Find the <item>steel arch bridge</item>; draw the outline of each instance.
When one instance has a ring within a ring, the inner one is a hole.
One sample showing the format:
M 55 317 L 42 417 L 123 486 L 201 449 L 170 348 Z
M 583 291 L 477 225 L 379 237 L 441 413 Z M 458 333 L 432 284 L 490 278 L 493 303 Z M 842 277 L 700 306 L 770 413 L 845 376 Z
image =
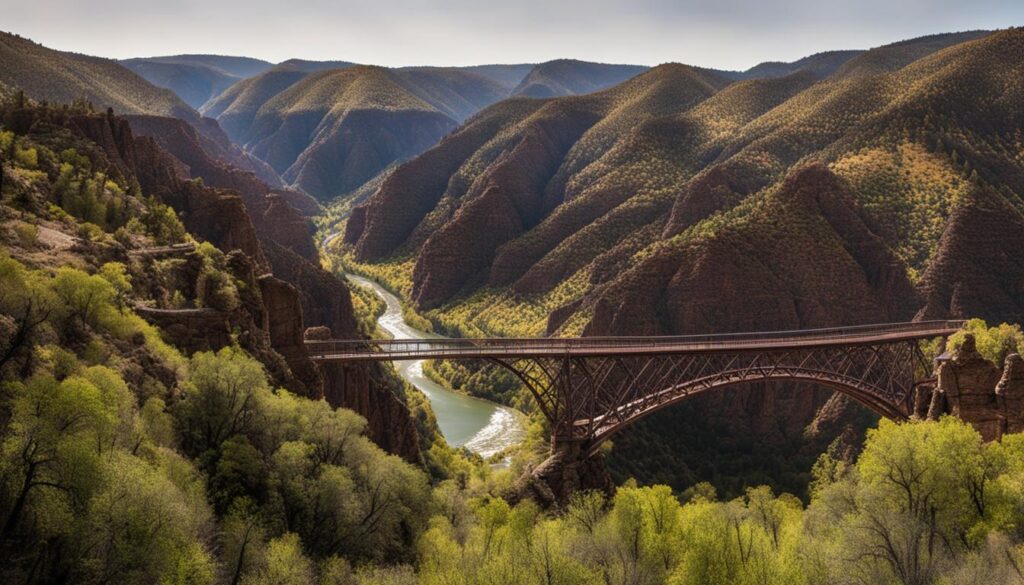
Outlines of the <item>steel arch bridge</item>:
M 814 383 L 844 393 L 884 417 L 900 420 L 912 415 L 915 390 L 920 384 L 930 382 L 931 368 L 920 351 L 920 340 L 949 336 L 960 329 L 964 321 L 926 321 L 917 322 L 789 331 L 690 336 L 374 340 L 341 340 L 309 341 L 305 344 L 312 360 L 349 362 L 436 359 L 486 359 L 509 370 L 527 387 L 552 428 L 552 448 L 571 443 L 582 459 L 596 452 L 604 440 L 651 413 L 701 393 L 754 381 L 790 381 Z

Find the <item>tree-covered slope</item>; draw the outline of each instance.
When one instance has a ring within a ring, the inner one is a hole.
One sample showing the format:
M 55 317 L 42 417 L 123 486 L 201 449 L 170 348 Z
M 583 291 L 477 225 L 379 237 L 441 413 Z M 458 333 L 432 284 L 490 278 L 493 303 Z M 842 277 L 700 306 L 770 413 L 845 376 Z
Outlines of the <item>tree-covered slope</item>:
M 442 327 L 471 335 L 674 334 L 809 327 L 908 319 L 974 316 L 1013 321 L 1024 319 L 1024 259 L 1008 251 L 1019 247 L 1024 206 L 1021 161 L 1023 31 L 1014 29 L 988 34 L 942 35 L 875 49 L 856 56 L 824 79 L 809 71 L 719 85 L 703 71 L 664 65 L 612 89 L 594 95 L 493 106 L 426 154 L 397 169 L 349 220 L 345 239 L 362 271 L 384 260 L 392 279 Z M 829 397 L 791 388 L 789 406 L 773 403 L 766 387 L 751 387 L 695 402 L 697 416 L 724 421 L 739 436 L 762 423 L 755 436 L 797 437 Z M 641 429 L 682 424 L 680 411 L 667 411 L 642 424 Z M 646 457 L 643 445 L 631 444 L 625 435 L 622 461 Z M 686 452 L 686 438 L 672 452 Z
M 597 63 L 567 59 L 561 59 L 538 64 L 526 75 L 512 91 L 512 95 L 542 98 L 592 93 L 618 84 L 647 70 L 646 66 L 624 65 Z
M 242 78 L 218 68 L 203 63 L 170 61 L 165 58 L 148 59 L 139 58 L 119 61 L 120 63 L 156 86 L 169 89 L 192 107 L 197 109 Z
M 458 121 L 503 98 L 506 91 L 500 84 L 486 77 L 452 68 L 410 68 L 394 70 L 377 67 L 354 67 L 309 73 L 282 67 L 241 83 L 240 92 L 234 86 L 207 108 L 207 113 L 218 115 L 234 138 L 251 152 L 267 162 L 288 181 L 323 200 L 355 190 L 392 164 L 408 159 L 433 145 L 456 126 Z M 236 94 L 238 98 L 222 111 L 223 99 Z
M 112 107 L 119 113 L 156 115 L 178 117 L 194 122 L 198 120 L 197 113 L 171 91 L 158 88 L 113 60 L 53 50 L 16 35 L 0 32 L 0 83 L 22 90 L 30 98 L 57 103 L 70 103 L 76 100 L 88 101 L 98 108 Z
M 7 102 L 0 105 L 0 407 L 0 528 L 1 580 L 5 582 L 150 583 L 172 580 L 208 584 L 231 581 L 232 574 L 249 582 L 266 570 L 291 569 L 273 559 L 275 547 L 332 561 L 316 574 L 349 570 L 349 562 L 396 562 L 407 556 L 425 520 L 430 491 L 415 448 L 408 462 L 374 445 L 367 419 L 323 401 L 322 379 L 302 348 L 303 320 L 295 288 L 271 275 L 241 198 L 236 193 L 178 177 L 176 162 L 149 139 L 134 136 L 123 119 L 76 108 Z M 344 373 L 350 395 L 369 381 L 350 370 Z M 328 447 L 330 461 L 310 458 L 313 450 Z M 385 392 L 400 409 L 399 397 Z

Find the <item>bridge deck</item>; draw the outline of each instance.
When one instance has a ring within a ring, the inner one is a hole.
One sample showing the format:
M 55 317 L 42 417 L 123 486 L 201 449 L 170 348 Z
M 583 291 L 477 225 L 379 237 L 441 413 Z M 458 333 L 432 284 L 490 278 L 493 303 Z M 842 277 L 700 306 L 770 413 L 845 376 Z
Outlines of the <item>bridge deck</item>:
M 579 357 L 610 355 L 641 355 L 752 351 L 865 344 L 950 336 L 962 327 L 964 321 L 925 321 L 916 322 L 790 331 L 684 336 L 624 337 L 445 339 L 369 340 L 330 340 L 305 342 L 311 359 L 338 361 L 389 361 L 431 359 L 479 358 L 487 359 L 572 356 Z

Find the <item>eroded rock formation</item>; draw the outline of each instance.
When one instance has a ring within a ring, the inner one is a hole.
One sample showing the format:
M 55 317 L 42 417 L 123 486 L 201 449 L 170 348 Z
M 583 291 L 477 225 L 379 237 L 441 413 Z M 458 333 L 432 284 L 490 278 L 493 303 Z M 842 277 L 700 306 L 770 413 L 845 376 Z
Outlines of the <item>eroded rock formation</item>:
M 135 136 L 129 124 L 118 117 L 83 116 L 73 119 L 72 129 L 103 147 L 110 170 L 137 177 L 143 193 L 157 197 L 176 210 L 189 231 L 228 253 L 228 269 L 244 285 L 239 288 L 240 306 L 231 312 L 208 309 L 140 309 L 140 313 L 163 328 L 186 351 L 215 350 L 236 341 L 262 361 L 275 382 L 297 393 L 314 398 L 325 397 L 333 406 L 353 409 L 368 420 L 368 435 L 380 446 L 411 461 L 420 461 L 418 435 L 409 411 L 385 382 L 378 366 L 327 366 L 320 369 L 310 360 L 303 343 L 305 327 L 310 324 L 349 338 L 359 336 L 348 289 L 342 281 L 322 269 L 308 222 L 289 202 L 296 194 L 275 192 L 253 173 L 241 171 L 213 158 L 203 149 L 203 139 L 191 127 L 178 120 L 150 117 L 132 119 L 151 136 Z M 201 263 L 194 251 L 184 261 L 177 279 L 189 299 L 197 296 L 193 288 Z M 190 179 L 202 175 L 203 183 Z
M 926 417 L 933 420 L 950 413 L 973 425 L 986 441 L 998 440 L 1005 434 L 1024 431 L 1024 362 L 1018 354 L 1010 354 L 1006 359 L 1002 370 L 979 354 L 973 336 L 967 335 L 963 343 L 950 359 L 940 362 L 937 371 L 937 383 L 931 394 Z

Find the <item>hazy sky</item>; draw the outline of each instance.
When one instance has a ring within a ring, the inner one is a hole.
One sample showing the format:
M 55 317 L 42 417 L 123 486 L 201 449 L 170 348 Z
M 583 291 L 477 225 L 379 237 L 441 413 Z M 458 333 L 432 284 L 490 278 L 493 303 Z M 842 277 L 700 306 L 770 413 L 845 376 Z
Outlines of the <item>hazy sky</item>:
M 525 0 L 498 2 L 486 0 L 286 0 L 0 0 L 0 29 L 18 33 L 50 47 L 116 58 L 184 53 L 211 53 L 253 56 L 277 62 L 288 58 L 331 59 L 390 65 L 537 62 L 562 57 L 609 62 L 650 64 L 674 61 L 720 68 L 743 69 L 765 60 L 791 60 L 826 49 L 865 48 L 930 33 L 1024 25 L 1024 0 L 786 0 L 773 2 L 752 0 Z

